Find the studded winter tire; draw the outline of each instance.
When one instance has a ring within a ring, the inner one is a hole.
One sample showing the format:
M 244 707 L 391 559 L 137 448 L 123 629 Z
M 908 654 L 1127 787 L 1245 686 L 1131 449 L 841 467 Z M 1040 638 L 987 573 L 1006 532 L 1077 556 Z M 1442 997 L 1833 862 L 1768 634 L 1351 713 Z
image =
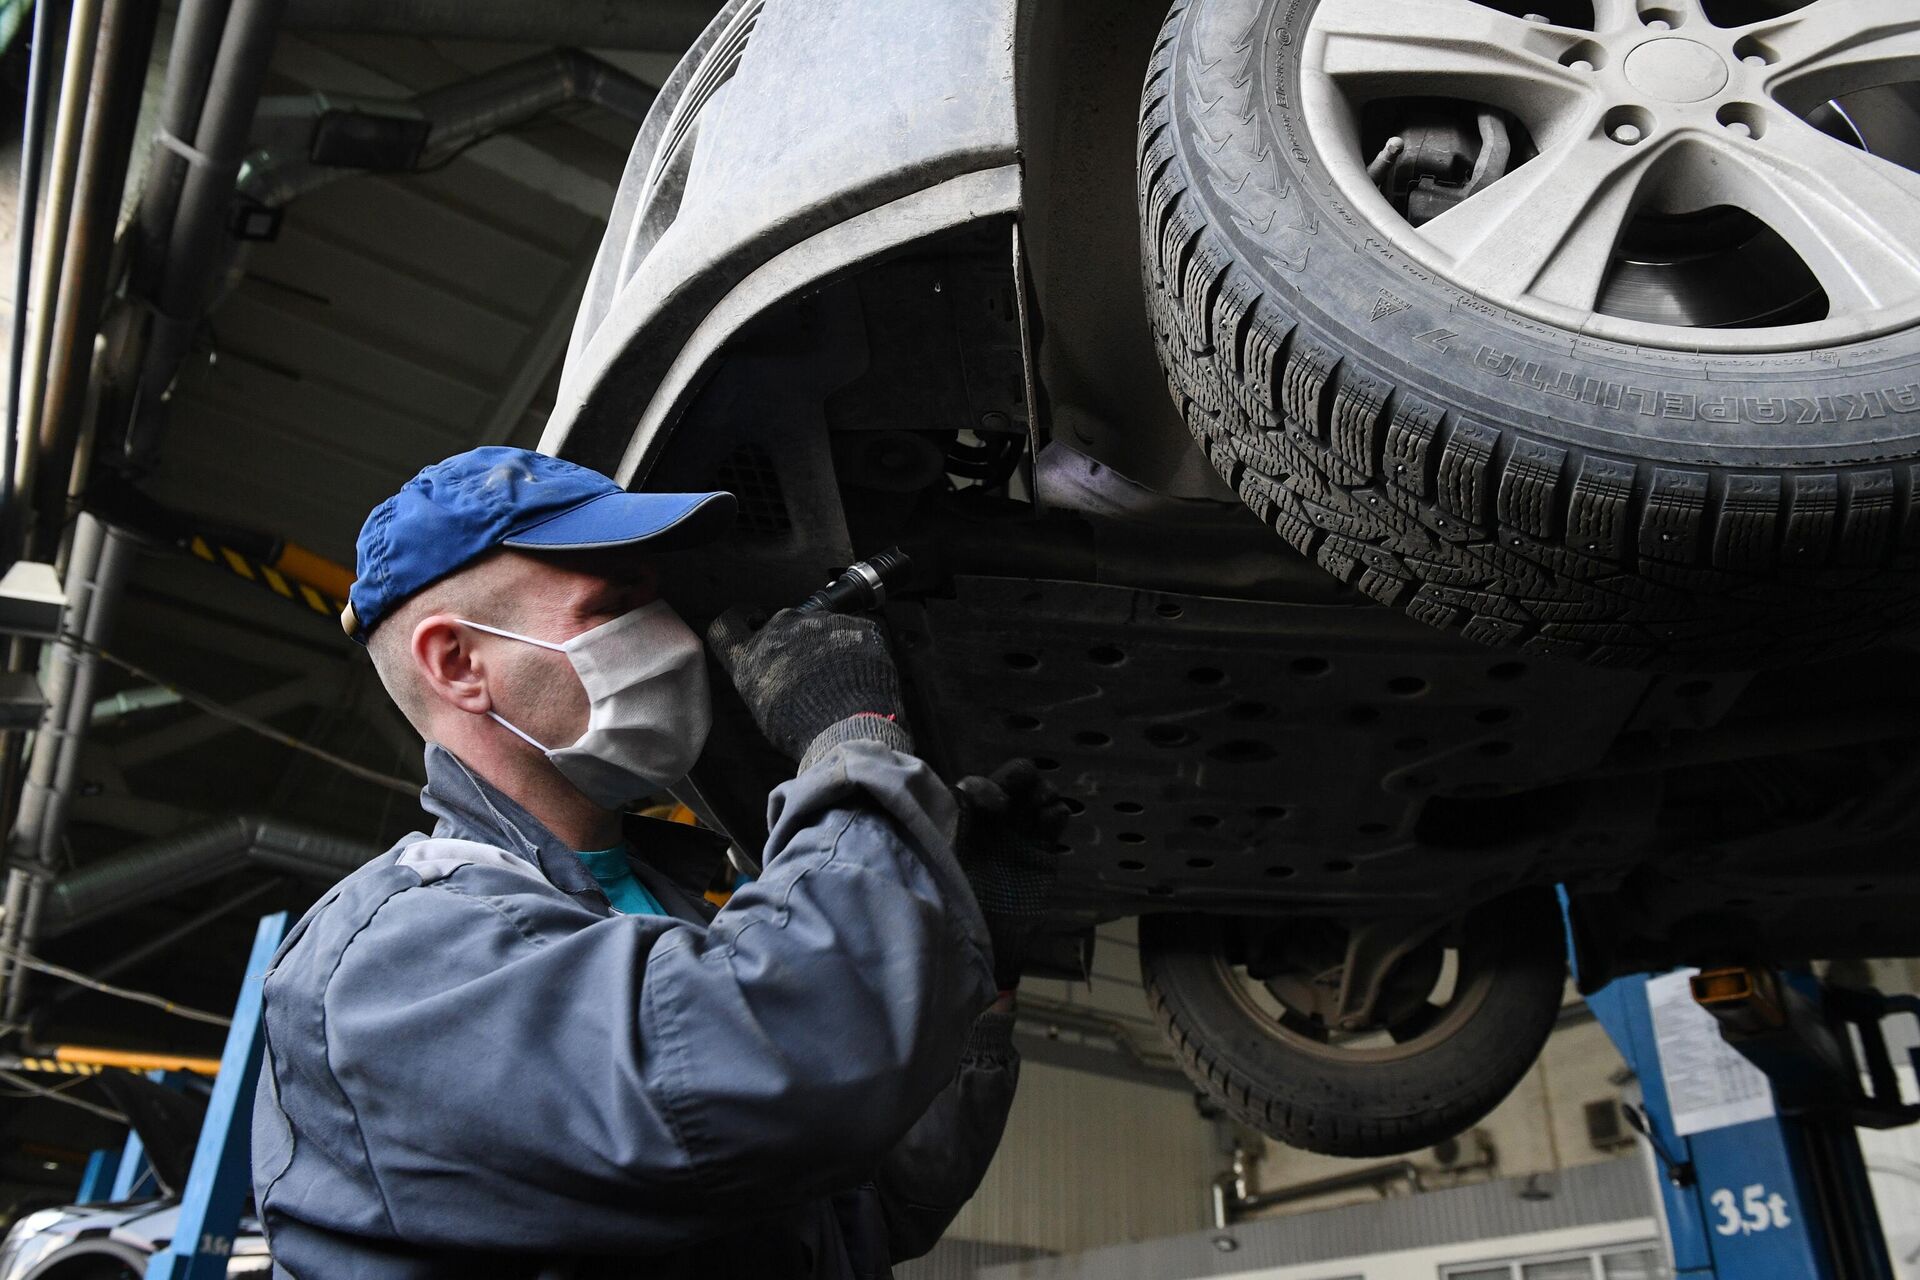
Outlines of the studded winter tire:
M 1912 623 L 1920 598 L 1920 172 L 1920 93 L 1901 81 L 1920 79 L 1920 9 L 1844 0 L 1286 0 L 1185 0 L 1162 29 L 1143 93 L 1138 175 L 1147 297 L 1170 390 L 1206 454 L 1253 510 L 1292 545 L 1379 602 L 1481 641 L 1613 665 L 1728 669 L 1797 660 L 1873 641 Z

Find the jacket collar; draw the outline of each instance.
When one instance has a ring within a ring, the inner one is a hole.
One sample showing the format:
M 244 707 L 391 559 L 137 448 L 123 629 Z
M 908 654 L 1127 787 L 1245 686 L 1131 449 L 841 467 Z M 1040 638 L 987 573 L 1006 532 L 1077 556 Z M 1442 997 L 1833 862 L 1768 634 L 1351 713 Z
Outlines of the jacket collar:
M 422 792 L 422 807 L 437 819 L 433 835 L 438 837 L 477 841 L 504 849 L 530 862 L 549 882 L 570 895 L 586 892 L 605 899 L 581 860 L 530 813 L 437 742 L 428 744 L 425 752 L 426 784 Z
M 427 779 L 421 798 L 422 807 L 436 819 L 434 836 L 477 841 L 501 848 L 527 860 L 555 887 L 572 896 L 583 896 L 609 910 L 603 892 L 571 847 L 554 836 L 541 822 L 443 746 L 429 742 L 424 753 Z M 669 907 L 686 907 L 675 914 L 711 914 L 702 897 L 725 857 L 726 840 L 712 831 L 630 815 L 623 830 L 634 859 L 636 876 Z

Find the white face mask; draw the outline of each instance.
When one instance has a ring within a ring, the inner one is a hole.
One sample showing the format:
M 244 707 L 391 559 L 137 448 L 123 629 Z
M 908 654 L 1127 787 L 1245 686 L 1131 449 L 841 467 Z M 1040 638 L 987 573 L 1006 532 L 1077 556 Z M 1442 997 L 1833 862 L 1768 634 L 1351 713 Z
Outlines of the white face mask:
M 682 780 L 698 758 L 710 729 L 711 711 L 704 656 L 700 640 L 667 604 L 656 600 L 559 644 L 464 620 L 464 626 L 566 654 L 589 697 L 588 728 L 573 745 L 548 748 L 495 712 L 488 713 L 494 720 L 541 751 L 575 787 L 604 808 L 614 809 Z

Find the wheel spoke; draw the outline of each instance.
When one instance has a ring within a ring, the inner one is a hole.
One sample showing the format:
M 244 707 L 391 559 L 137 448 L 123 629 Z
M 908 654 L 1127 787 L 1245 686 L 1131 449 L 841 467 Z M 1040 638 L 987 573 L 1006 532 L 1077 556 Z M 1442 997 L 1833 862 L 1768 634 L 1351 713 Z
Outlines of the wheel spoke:
M 1638 23 L 1638 10 L 1633 0 L 1593 0 L 1596 32 L 1604 33 L 1619 28 L 1626 28 Z
M 1557 59 L 1585 33 L 1527 21 L 1467 0 L 1340 0 L 1323 5 L 1313 20 L 1314 34 L 1323 42 L 1314 65 L 1341 85 L 1343 92 L 1356 101 L 1399 96 L 1456 97 L 1504 108 L 1517 114 L 1538 137 L 1554 137 L 1556 124 L 1581 104 L 1591 91 L 1582 74 L 1561 65 Z
M 1677 183 L 1695 186 L 1681 197 L 1696 203 L 1730 204 L 1746 209 L 1783 237 L 1803 259 L 1828 295 L 1831 314 L 1836 316 L 1920 301 L 1920 175 L 1839 141 L 1784 111 L 1772 111 L 1761 139 L 1694 140 L 1686 177 L 1676 173 Z
M 1455 275 L 1476 292 L 1495 297 L 1529 294 L 1554 305 L 1592 309 L 1621 234 L 1633 212 L 1642 178 L 1658 157 L 1656 145 L 1625 146 L 1602 134 L 1596 117 L 1588 136 L 1543 153 L 1501 180 L 1422 226 L 1418 232 L 1454 260 Z
M 1755 25 L 1745 38 L 1776 60 L 1770 79 L 1771 92 L 1785 105 L 1803 114 L 1818 104 L 1856 90 L 1920 79 L 1920 5 L 1884 0 L 1817 0 L 1783 17 Z

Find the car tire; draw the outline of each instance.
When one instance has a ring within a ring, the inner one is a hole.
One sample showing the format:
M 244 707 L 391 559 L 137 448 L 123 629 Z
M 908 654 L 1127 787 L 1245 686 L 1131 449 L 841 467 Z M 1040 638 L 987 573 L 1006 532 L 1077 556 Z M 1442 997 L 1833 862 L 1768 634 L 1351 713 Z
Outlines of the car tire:
M 1920 604 L 1920 325 L 1870 332 L 1881 310 L 1837 317 L 1866 336 L 1801 349 L 1788 329 L 1676 330 L 1718 350 L 1694 351 L 1586 335 L 1458 286 L 1388 233 L 1353 182 L 1341 187 L 1302 82 L 1316 13 L 1332 0 L 1189 0 L 1173 7 L 1153 56 L 1141 106 L 1138 179 L 1146 297 L 1170 391 L 1206 455 L 1247 504 L 1294 547 L 1381 604 L 1480 641 L 1610 665 L 1729 670 L 1794 661 L 1862 645 L 1912 624 Z
M 1235 974 L 1231 961 L 1233 921 L 1214 915 L 1152 915 L 1140 919 L 1141 976 L 1151 1005 L 1190 1080 L 1232 1116 L 1280 1141 L 1311 1151 L 1345 1157 L 1394 1155 L 1428 1147 L 1467 1130 L 1503 1100 L 1531 1068 L 1559 1015 L 1567 974 L 1560 913 L 1550 895 L 1530 892 L 1484 906 L 1466 919 L 1460 937 L 1477 952 L 1453 997 L 1459 1008 L 1430 1037 L 1388 1050 L 1347 1051 L 1295 1036 L 1247 995 L 1249 983 Z M 1270 926 L 1283 931 L 1294 924 L 1281 919 Z

